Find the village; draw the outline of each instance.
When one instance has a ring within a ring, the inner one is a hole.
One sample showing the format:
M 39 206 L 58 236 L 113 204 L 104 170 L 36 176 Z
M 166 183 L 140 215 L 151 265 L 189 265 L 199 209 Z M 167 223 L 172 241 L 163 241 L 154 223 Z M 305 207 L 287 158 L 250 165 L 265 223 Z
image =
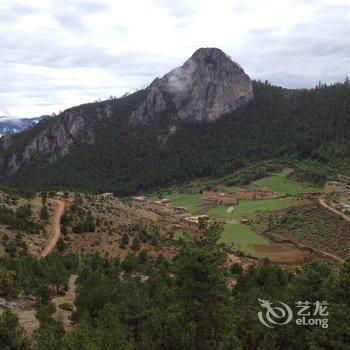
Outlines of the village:
M 201 194 L 201 205 L 206 206 L 216 205 L 223 206 L 229 206 L 228 212 L 232 212 L 234 210 L 234 206 L 238 204 L 240 200 L 269 200 L 283 198 L 287 196 L 274 191 L 267 187 L 256 188 L 258 189 L 242 188 L 237 188 L 235 193 L 219 192 L 217 191 L 203 190 Z M 200 218 L 206 218 L 210 221 L 220 221 L 216 218 L 213 218 L 208 215 L 188 215 L 188 209 L 184 206 L 177 206 L 172 204 L 171 199 L 167 198 L 155 200 L 144 196 L 136 196 L 132 198 L 132 205 L 136 207 L 160 213 L 175 215 L 178 219 L 176 224 L 184 229 L 197 230 Z M 324 188 L 324 193 L 345 193 L 350 191 L 350 185 L 341 182 L 333 181 L 326 181 Z M 241 218 L 239 223 L 248 224 L 251 222 L 246 218 Z M 343 208 L 348 209 L 347 204 Z
M 273 191 L 265 186 L 256 190 L 254 190 L 239 188 L 235 194 L 206 190 L 202 190 L 201 205 L 210 205 L 233 206 L 238 204 L 239 200 L 255 200 L 274 199 L 283 197 L 283 195 Z M 136 196 L 132 198 L 132 204 L 136 207 L 146 209 L 160 213 L 173 214 L 180 215 L 177 224 L 186 229 L 195 230 L 197 229 L 200 218 L 206 218 L 209 220 L 213 220 L 207 215 L 202 215 L 190 216 L 185 214 L 188 213 L 187 207 L 172 205 L 171 200 L 168 198 L 157 200 L 153 200 L 144 196 Z M 249 224 L 249 219 L 241 219 L 241 223 Z M 229 210 L 233 210 L 232 206 Z
M 319 228 L 315 242 L 311 242 L 303 236 L 303 229 L 298 233 L 300 241 L 293 239 L 293 235 L 289 235 L 289 229 L 293 229 L 291 225 L 281 232 L 281 226 L 276 232 L 272 230 L 274 220 L 286 215 L 293 208 L 300 212 L 302 219 L 310 210 L 316 215 L 320 215 L 320 220 L 328 215 L 332 215 L 326 220 L 339 220 L 340 228 L 343 220 L 350 221 L 349 210 L 350 186 L 345 183 L 336 181 L 327 181 L 322 188 L 298 184 L 286 181 L 287 171 L 283 171 L 260 180 L 253 182 L 248 187 L 229 187 L 218 184 L 212 189 L 190 188 L 185 192 L 168 192 L 167 198 L 161 199 L 155 197 L 133 197 L 131 207 L 157 213 L 161 219 L 171 225 L 174 239 L 180 239 L 186 230 L 195 234 L 198 230 L 202 219 L 221 224 L 223 229 L 222 242 L 246 254 L 259 258 L 267 257 L 272 261 L 284 264 L 297 264 L 302 263 L 310 259 L 312 252 L 319 254 L 328 258 L 329 254 L 322 249 L 328 237 L 323 234 L 324 229 Z M 344 256 L 341 245 L 337 245 L 334 251 Z M 322 206 L 327 212 L 322 212 Z M 334 259 L 341 259 L 337 255 Z M 312 245 L 315 249 L 308 247 Z

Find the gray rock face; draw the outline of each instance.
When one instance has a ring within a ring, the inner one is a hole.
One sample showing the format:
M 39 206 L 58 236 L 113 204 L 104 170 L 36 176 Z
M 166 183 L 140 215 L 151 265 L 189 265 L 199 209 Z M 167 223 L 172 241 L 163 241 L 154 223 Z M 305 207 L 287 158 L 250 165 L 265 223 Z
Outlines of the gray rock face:
M 230 112 L 243 105 L 253 98 L 253 91 L 251 81 L 249 77 L 239 65 L 231 60 L 224 52 L 216 48 L 203 48 L 198 50 L 181 66 L 171 71 L 162 78 L 154 80 L 148 88 L 148 92 L 145 99 L 140 105 L 132 114 L 130 119 L 135 122 L 146 122 L 156 115 L 169 109 L 174 105 L 179 119 L 194 120 L 214 120 L 226 113 Z
M 23 146 L 20 152 L 11 152 L 11 146 L 16 144 L 16 139 L 17 135 L 4 135 L 0 140 L 0 150 L 1 154 L 0 163 L 0 176 L 4 177 L 15 173 L 24 165 L 40 159 L 45 159 L 45 162 L 52 162 L 63 156 L 67 155 L 75 146 L 83 144 L 89 144 L 93 142 L 95 138 L 95 134 L 94 129 L 91 123 L 91 117 L 88 117 L 86 108 L 77 108 L 67 109 L 59 116 L 50 118 L 45 125 L 45 127 L 40 128 L 38 132 L 29 137 L 27 142 Z M 93 111 L 90 111 L 95 119 L 111 118 L 111 106 L 107 104 L 105 105 L 96 105 Z M 18 133 L 18 137 L 23 136 Z M 24 133 L 31 131 L 25 130 Z
M 163 94 L 160 89 L 156 86 L 151 85 L 148 89 L 148 92 L 145 99 L 141 104 L 138 109 L 133 112 L 131 118 L 132 121 L 142 121 L 154 116 L 166 110 L 167 109 L 167 105 L 164 98 Z

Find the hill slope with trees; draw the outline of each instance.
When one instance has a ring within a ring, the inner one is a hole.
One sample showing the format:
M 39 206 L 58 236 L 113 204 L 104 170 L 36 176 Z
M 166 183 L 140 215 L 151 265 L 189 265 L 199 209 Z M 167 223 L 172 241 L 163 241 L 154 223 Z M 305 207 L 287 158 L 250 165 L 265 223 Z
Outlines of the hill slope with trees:
M 94 141 L 86 144 L 77 144 L 72 152 L 56 161 L 48 164 L 43 160 L 27 165 L 12 177 L 5 181 L 11 185 L 47 188 L 61 188 L 87 190 L 94 192 L 112 191 L 123 195 L 152 189 L 204 176 L 221 176 L 232 172 L 246 164 L 262 160 L 275 158 L 284 159 L 313 159 L 317 162 L 330 165 L 348 173 L 350 166 L 350 85 L 346 83 L 319 87 L 308 90 L 290 90 L 270 85 L 269 83 L 253 82 L 254 99 L 245 106 L 214 121 L 174 121 L 174 115 L 170 112 L 161 114 L 149 122 L 142 124 L 129 123 L 128 115 L 142 97 L 143 91 L 120 99 L 108 101 L 111 106 L 111 118 L 94 121 Z M 99 108 L 97 103 L 94 107 L 90 105 L 78 107 L 87 111 Z M 19 134 L 19 139 L 28 136 Z

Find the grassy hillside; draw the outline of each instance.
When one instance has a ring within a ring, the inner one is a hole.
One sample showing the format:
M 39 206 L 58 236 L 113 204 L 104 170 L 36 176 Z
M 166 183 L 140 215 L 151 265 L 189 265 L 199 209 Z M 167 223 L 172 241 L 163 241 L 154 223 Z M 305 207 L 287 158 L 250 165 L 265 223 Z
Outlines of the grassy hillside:
M 322 187 L 310 186 L 299 182 L 293 181 L 289 181 L 288 178 L 292 171 L 292 169 L 287 169 L 279 174 L 275 174 L 268 177 L 260 180 L 254 181 L 250 187 L 254 188 L 259 187 L 268 187 L 272 190 L 279 193 L 284 194 L 288 194 L 293 195 L 302 193 L 315 192 L 322 192 Z

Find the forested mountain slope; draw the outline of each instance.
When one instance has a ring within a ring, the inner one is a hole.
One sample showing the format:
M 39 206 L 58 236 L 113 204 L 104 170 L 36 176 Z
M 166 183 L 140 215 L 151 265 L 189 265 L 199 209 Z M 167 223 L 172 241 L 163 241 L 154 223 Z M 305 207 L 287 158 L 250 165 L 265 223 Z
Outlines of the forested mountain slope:
M 166 115 L 174 125 L 179 121 L 186 120 L 215 120 L 221 117 L 224 113 L 231 112 L 239 107 L 244 105 L 253 98 L 253 90 L 251 81 L 242 68 L 227 55 L 218 48 L 201 48 L 196 51 L 183 65 L 172 70 L 162 78 L 157 78 L 139 95 L 140 99 L 117 100 L 117 105 L 110 100 L 103 103 L 92 103 L 68 109 L 55 118 L 17 137 L 8 136 L 0 140 L 1 164 L 0 174 L 4 176 L 12 175 L 25 165 L 39 162 L 50 163 L 68 154 L 79 146 L 93 143 L 98 135 L 97 130 L 102 123 L 102 119 L 110 119 L 114 108 L 118 118 L 124 117 L 125 112 L 126 121 L 136 124 L 145 124 L 156 121 L 160 114 Z M 129 109 L 123 109 L 123 105 L 127 105 Z
M 220 176 L 231 172 L 247 163 L 268 159 L 294 156 L 300 158 L 314 158 L 323 162 L 339 162 L 349 167 L 350 151 L 350 86 L 346 84 L 338 84 L 307 90 L 290 90 L 259 82 L 253 82 L 254 99 L 245 105 L 213 121 L 175 120 L 176 109 L 169 109 L 156 115 L 145 123 L 130 122 L 130 115 L 144 99 L 147 92 L 141 91 L 124 98 L 76 107 L 55 118 L 66 118 L 63 130 L 56 126 L 57 121 L 50 119 L 52 133 L 45 136 L 49 139 L 59 132 L 66 136 L 68 151 L 47 164 L 47 157 L 55 153 L 55 148 L 47 150 L 47 153 L 22 168 L 5 181 L 13 185 L 28 185 L 43 188 L 67 188 L 94 191 L 113 191 L 119 194 L 130 194 L 203 176 Z M 2 147 L 1 157 L 4 165 L 11 154 L 33 137 L 31 129 L 15 136 L 10 146 Z M 75 119 L 69 120 L 69 113 L 81 114 L 83 122 L 76 124 Z

